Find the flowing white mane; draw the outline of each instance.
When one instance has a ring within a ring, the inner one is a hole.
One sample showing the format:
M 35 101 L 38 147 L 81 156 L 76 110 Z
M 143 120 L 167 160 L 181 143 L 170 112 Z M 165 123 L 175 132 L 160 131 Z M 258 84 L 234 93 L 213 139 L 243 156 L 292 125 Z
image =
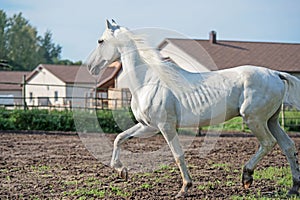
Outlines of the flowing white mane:
M 157 50 L 149 45 L 148 45 L 143 36 L 139 35 L 135 35 L 128 31 L 128 35 L 132 40 L 134 43 L 139 54 L 141 59 L 148 65 L 148 67 L 152 69 L 160 79 L 168 87 L 174 92 L 178 91 L 182 91 L 182 89 L 192 88 L 191 82 L 183 75 L 189 73 L 175 64 L 176 63 L 169 62 L 165 62 L 162 58 Z

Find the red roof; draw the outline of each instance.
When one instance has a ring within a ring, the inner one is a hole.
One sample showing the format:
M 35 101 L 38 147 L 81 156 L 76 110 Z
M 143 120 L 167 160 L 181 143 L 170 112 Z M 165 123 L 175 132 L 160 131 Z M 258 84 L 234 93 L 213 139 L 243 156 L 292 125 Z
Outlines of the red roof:
M 253 42 L 231 41 L 220 41 L 218 40 L 214 43 L 208 40 L 200 40 L 178 39 L 166 39 L 159 45 L 159 49 L 163 49 L 168 43 L 171 43 L 179 48 L 207 67 L 211 70 L 216 70 L 216 68 L 208 63 L 212 63 L 207 59 L 207 53 L 215 63 L 218 69 L 232 68 L 233 67 L 243 65 L 250 65 L 261 66 L 281 71 L 292 72 L 300 72 L 300 44 L 281 43 L 263 42 Z
M 27 81 L 30 81 L 35 75 L 39 73 L 40 69 L 42 68 L 46 69 L 57 77 L 61 80 L 66 83 L 72 84 L 77 83 L 83 83 L 94 84 L 95 82 L 95 77 L 93 76 L 89 73 L 87 68 L 83 66 L 75 66 L 57 65 L 41 64 L 28 76 Z M 121 63 L 119 62 L 113 62 L 109 67 L 108 66 L 100 77 L 96 77 L 100 80 L 96 81 L 99 82 L 98 86 L 101 87 L 106 87 L 107 83 L 113 79 L 121 69 Z
M 87 68 L 83 66 L 73 65 L 55 65 L 45 64 L 41 64 L 28 76 L 27 81 L 29 81 L 39 72 L 41 68 L 44 68 L 53 74 L 57 77 L 63 82 L 72 84 L 75 83 L 94 83 L 95 78 L 88 72 Z
M 103 73 L 100 78 L 100 83 L 96 86 L 99 88 L 106 88 L 110 86 L 110 82 L 116 77 L 120 70 L 121 70 L 122 66 L 120 62 L 114 62 L 108 67 L 107 67 Z
M 31 72 L 21 71 L 0 71 L 0 91 L 8 91 L 6 90 L 15 91 L 21 91 L 22 89 L 21 84 L 23 80 L 23 76 L 26 75 L 27 75 Z

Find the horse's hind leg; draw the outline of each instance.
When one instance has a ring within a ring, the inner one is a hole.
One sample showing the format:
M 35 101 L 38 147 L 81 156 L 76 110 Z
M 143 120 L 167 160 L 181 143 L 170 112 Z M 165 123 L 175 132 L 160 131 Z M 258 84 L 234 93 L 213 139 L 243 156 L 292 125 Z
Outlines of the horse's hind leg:
M 270 130 L 275 138 L 276 138 L 279 145 L 282 150 L 286 156 L 291 168 L 293 180 L 293 185 L 288 194 L 291 195 L 295 195 L 293 194 L 299 195 L 298 191 L 300 186 L 300 174 L 298 161 L 297 154 L 294 142 L 293 141 L 284 131 L 280 126 L 278 120 L 280 109 L 279 109 L 275 115 L 268 121 L 268 125 Z
M 248 126 L 252 132 L 257 138 L 259 140 L 260 146 L 258 150 L 254 156 L 248 161 L 244 167 L 243 172 L 242 179 L 242 183 L 245 189 L 248 189 L 251 185 L 253 181 L 253 177 L 252 177 L 254 170 L 255 169 L 257 165 L 268 152 L 275 146 L 276 142 L 276 140 L 268 129 L 266 120 L 255 116 L 244 116 L 244 118 Z

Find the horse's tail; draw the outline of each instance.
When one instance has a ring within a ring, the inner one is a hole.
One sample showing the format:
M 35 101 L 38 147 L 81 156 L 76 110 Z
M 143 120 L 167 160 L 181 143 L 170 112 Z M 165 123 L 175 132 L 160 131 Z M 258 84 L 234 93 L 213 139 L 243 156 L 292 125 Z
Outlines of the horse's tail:
M 285 101 L 290 104 L 294 106 L 299 110 L 300 110 L 300 79 L 287 73 L 280 72 L 279 76 L 280 76 L 281 79 L 286 81 L 287 83 L 287 88 Z

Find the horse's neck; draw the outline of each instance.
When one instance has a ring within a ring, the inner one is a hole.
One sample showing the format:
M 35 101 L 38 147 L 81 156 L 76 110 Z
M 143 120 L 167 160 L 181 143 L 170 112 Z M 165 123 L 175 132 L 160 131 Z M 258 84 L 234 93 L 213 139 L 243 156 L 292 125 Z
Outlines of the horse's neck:
M 121 60 L 123 68 L 124 73 L 126 77 L 123 78 L 125 78 L 131 92 L 136 92 L 137 89 L 143 87 L 145 84 L 145 82 L 150 81 L 146 77 L 149 69 L 145 64 L 141 58 L 135 46 L 133 45 L 125 45 L 127 46 L 120 47 L 121 56 Z

